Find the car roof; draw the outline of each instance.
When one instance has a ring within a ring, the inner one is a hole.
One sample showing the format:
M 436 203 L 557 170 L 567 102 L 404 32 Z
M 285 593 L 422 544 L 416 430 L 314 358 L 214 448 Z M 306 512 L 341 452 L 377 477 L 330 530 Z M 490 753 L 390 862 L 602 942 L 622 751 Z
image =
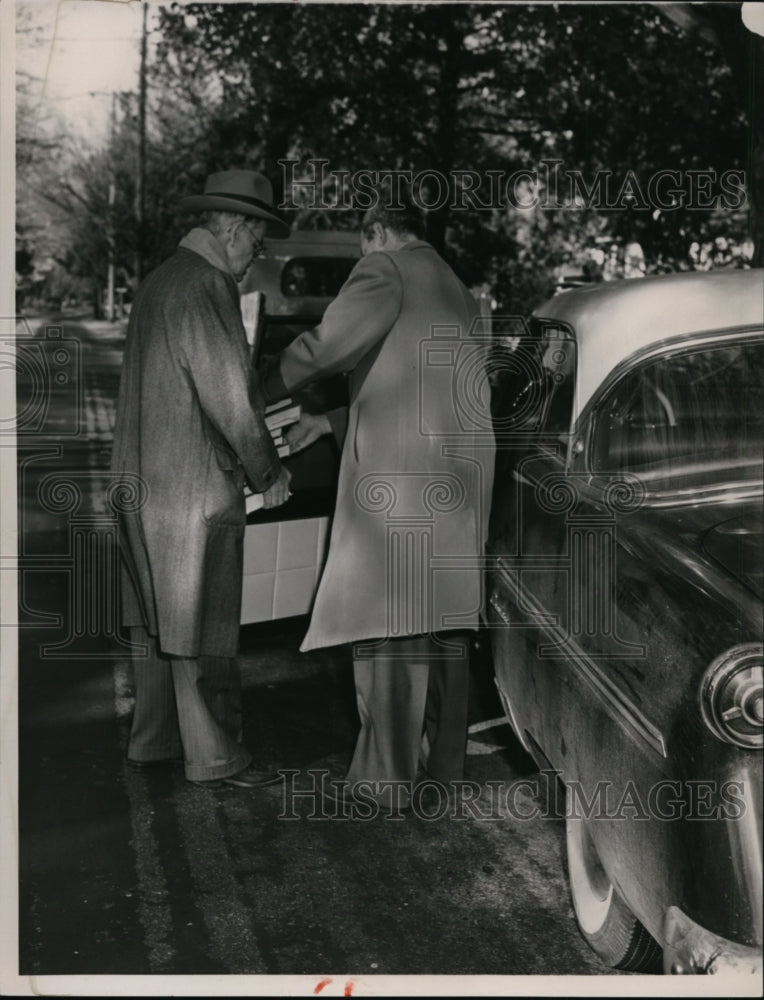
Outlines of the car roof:
M 682 335 L 743 327 L 764 327 L 764 269 L 731 269 L 708 272 L 695 272 L 611 281 L 561 292 L 534 310 L 534 318 L 566 323 L 573 329 L 577 346 L 577 370 L 573 420 L 574 424 L 593 394 L 611 372 L 634 353 Z
M 360 234 L 356 231 L 318 230 L 300 230 L 292 232 L 286 239 L 266 239 L 265 243 L 269 256 L 275 259 L 290 259 L 297 256 L 360 256 Z
M 264 293 L 266 302 L 265 309 L 268 316 L 293 317 L 314 321 L 320 318 L 333 296 L 284 296 L 281 283 L 282 273 L 287 262 L 296 259 L 328 259 L 352 262 L 360 257 L 360 238 L 358 232 L 346 231 L 306 231 L 294 231 L 286 239 L 265 239 L 266 256 L 253 262 L 240 288 L 241 295 L 257 291 Z

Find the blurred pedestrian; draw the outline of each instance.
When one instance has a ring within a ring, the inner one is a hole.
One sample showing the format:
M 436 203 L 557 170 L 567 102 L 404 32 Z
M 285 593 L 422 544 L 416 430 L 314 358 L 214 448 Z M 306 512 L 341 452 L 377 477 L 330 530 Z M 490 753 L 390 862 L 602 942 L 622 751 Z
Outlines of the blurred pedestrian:
M 303 333 L 276 359 L 264 380 L 267 401 L 276 400 L 307 383 L 345 370 L 350 373 L 348 409 L 322 415 L 305 414 L 286 436 L 293 451 L 303 449 L 324 434 L 334 433 L 343 450 L 329 551 L 302 650 L 354 642 L 354 674 L 361 729 L 347 777 L 351 790 L 364 781 L 365 792 L 385 806 L 406 805 L 421 760 L 427 775 L 445 783 L 462 778 L 466 740 L 470 631 L 478 626 L 482 595 L 482 560 L 494 459 L 488 382 L 482 360 L 482 347 L 470 335 L 480 311 L 473 297 L 431 245 L 423 240 L 424 215 L 410 203 L 396 210 L 381 203 L 367 212 L 362 223 L 362 256 L 318 327 Z M 434 361 L 425 361 L 432 346 Z
M 273 773 L 254 767 L 241 735 L 240 679 L 236 662 L 241 607 L 245 480 L 272 508 L 287 500 L 289 475 L 281 464 L 263 418 L 262 399 L 251 370 L 237 287 L 255 258 L 263 253 L 263 236 L 286 237 L 290 230 L 274 211 L 271 185 L 262 174 L 233 169 L 209 176 L 204 194 L 184 199 L 184 208 L 203 212 L 201 226 L 191 229 L 172 256 L 152 272 L 139 288 L 131 312 L 124 355 L 112 459 L 112 472 L 139 476 L 145 491 L 145 504 L 135 513 L 123 515 L 126 564 L 123 591 L 123 620 L 134 642 L 135 709 L 128 750 L 128 765 L 139 770 L 182 756 L 188 780 L 207 786 L 255 787 L 278 779 Z

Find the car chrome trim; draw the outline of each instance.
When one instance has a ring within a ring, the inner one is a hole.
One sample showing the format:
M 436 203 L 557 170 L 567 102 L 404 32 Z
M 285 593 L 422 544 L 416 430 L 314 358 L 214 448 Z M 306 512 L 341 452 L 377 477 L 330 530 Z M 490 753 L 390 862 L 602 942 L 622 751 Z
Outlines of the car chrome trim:
M 644 502 L 644 506 L 666 508 L 680 506 L 697 506 L 713 503 L 736 503 L 742 501 L 760 498 L 764 492 L 764 485 L 760 482 L 742 482 L 725 484 L 723 488 L 719 487 L 702 491 L 698 489 L 688 489 L 651 493 L 647 491 Z
M 738 882 L 746 887 L 755 938 L 760 944 L 764 928 L 764 876 L 762 858 L 762 799 L 760 774 L 754 768 L 741 770 L 731 776 L 731 780 L 738 782 L 743 791 L 744 813 L 737 819 L 728 818 L 727 822 Z
M 568 633 L 558 626 L 549 624 L 543 625 L 537 625 L 552 641 L 564 638 L 567 658 L 580 678 L 585 681 L 604 707 L 611 718 L 629 735 L 637 737 L 652 751 L 665 758 L 668 756 L 664 738 L 660 730 L 649 721 L 641 711 Z M 519 607 L 523 601 L 525 607 L 536 616 L 541 616 L 549 622 L 553 617 L 526 591 L 521 591 L 518 572 L 509 568 L 500 556 L 497 562 L 499 575 Z
M 533 756 L 532 749 L 528 742 L 526 734 L 519 725 L 515 716 L 509 697 L 500 686 L 497 679 L 495 677 L 495 683 L 500 700 L 510 721 L 511 727 L 524 750 L 531 756 Z
M 508 626 L 512 624 L 510 619 L 504 610 L 503 607 L 498 599 L 498 595 L 495 593 L 491 595 L 490 604 L 504 623 Z
M 665 355 L 690 353 L 708 345 L 729 346 L 727 342 L 755 343 L 761 340 L 762 334 L 761 322 L 757 322 L 687 333 L 676 334 L 640 346 L 619 360 L 602 378 L 600 382 L 585 394 L 581 391 L 574 397 L 570 433 L 578 436 L 589 417 L 625 374 L 638 364 L 642 364 Z
M 499 683 L 498 676 L 494 676 L 494 680 L 500 700 L 510 721 L 511 727 L 522 746 L 524 750 L 532 756 L 531 749 L 527 742 L 525 734 L 519 725 L 515 716 L 510 700 L 508 696 Z M 490 605 L 494 610 L 500 619 L 509 627 L 511 626 L 511 621 L 499 600 L 498 595 L 494 592 L 491 596 L 489 601 Z
M 676 906 L 671 906 L 666 910 L 663 932 L 664 943 L 663 962 L 664 972 L 668 974 L 746 974 L 762 976 L 762 949 L 739 944 L 724 938 L 700 926 Z
M 747 750 L 761 749 L 764 742 L 762 710 L 762 662 L 764 658 L 764 648 L 761 643 L 748 643 L 735 646 L 716 657 L 706 670 L 701 681 L 698 696 L 702 717 L 708 727 L 719 740 Z
M 756 630 L 754 635 L 760 632 L 762 609 L 762 600 L 741 582 L 732 578 L 727 570 L 708 559 L 701 558 L 686 547 L 671 540 L 644 533 L 644 544 L 651 546 L 653 565 L 681 566 L 685 582 L 697 588 L 706 595 L 713 595 L 716 601 L 723 604 L 737 620 Z
M 743 480 L 706 487 L 693 487 L 651 492 L 649 486 L 649 477 L 643 473 L 624 470 L 623 474 L 613 474 L 612 479 L 620 475 L 625 479 L 630 477 L 638 481 L 644 489 L 639 507 L 655 509 L 665 509 L 677 507 L 694 507 L 712 504 L 731 504 L 760 499 L 764 494 L 764 483 L 760 480 Z M 596 481 L 582 482 L 578 487 L 581 496 L 589 502 L 595 504 L 602 504 L 602 490 Z M 526 479 L 518 477 L 518 481 L 526 485 L 534 485 Z M 598 471 L 592 477 L 603 478 L 606 474 Z

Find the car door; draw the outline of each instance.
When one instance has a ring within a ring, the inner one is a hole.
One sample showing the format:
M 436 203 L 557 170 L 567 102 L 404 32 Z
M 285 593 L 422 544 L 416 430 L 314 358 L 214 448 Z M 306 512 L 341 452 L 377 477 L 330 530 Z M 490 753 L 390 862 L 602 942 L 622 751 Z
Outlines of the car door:
M 248 624 L 305 615 L 310 611 L 325 557 L 336 496 L 341 450 L 335 439 L 325 436 L 295 455 L 281 457 L 290 474 L 290 499 L 281 507 L 249 513 L 245 532 L 241 624 Z M 261 357 L 278 355 L 297 335 L 319 323 L 328 304 L 338 292 L 358 259 L 357 242 L 332 242 L 328 233 L 298 233 L 273 251 L 249 280 L 257 289 L 264 288 L 262 326 L 257 353 Z M 306 413 L 322 413 L 347 405 L 347 377 L 342 373 L 306 386 L 292 394 L 293 401 Z
M 664 736 L 642 709 L 642 685 L 646 684 L 645 616 L 632 613 L 645 586 L 644 568 L 621 547 L 621 522 L 639 511 L 640 483 L 621 474 L 593 476 L 587 458 L 585 436 L 570 432 L 569 416 L 574 374 L 570 361 L 562 362 L 562 352 L 575 353 L 575 334 L 558 344 L 547 329 L 544 352 L 548 398 L 542 425 L 532 436 L 496 495 L 491 555 L 493 562 L 489 601 L 498 685 L 516 731 L 541 765 L 549 764 L 574 791 L 576 807 L 591 825 L 592 837 L 614 884 L 630 903 L 636 897 L 635 914 L 654 932 L 658 931 L 647 898 L 640 906 L 640 886 L 634 876 L 656 853 L 646 848 L 641 828 L 623 820 L 647 818 L 629 784 L 634 775 L 649 775 L 648 784 L 666 778 Z M 625 627 L 620 607 L 627 604 L 631 626 Z M 653 886 L 652 870 L 646 885 Z
M 550 657 L 538 657 L 548 631 L 559 624 L 554 608 L 556 592 L 560 592 L 566 567 L 559 562 L 565 534 L 565 472 L 575 371 L 576 344 L 573 333 L 559 324 L 538 323 L 516 349 L 521 357 L 507 366 L 510 398 L 503 396 L 507 390 L 498 376 L 494 390 L 494 425 L 497 447 L 496 474 L 488 546 L 489 562 L 488 619 L 499 691 L 513 727 L 524 746 L 542 766 L 551 760 L 546 735 L 547 719 L 555 716 L 555 704 L 564 697 L 556 682 L 566 683 Z M 526 377 L 518 382 L 517 373 L 522 371 Z
M 698 864 L 706 866 L 703 897 L 712 901 L 717 921 L 728 898 L 728 927 L 740 917 L 740 901 L 734 902 L 721 874 L 729 869 L 721 859 L 730 849 L 725 825 L 698 822 L 714 815 L 723 781 L 723 746 L 708 737 L 697 709 L 701 675 L 715 655 L 751 636 L 741 625 L 733 593 L 726 608 L 715 593 L 713 572 L 703 566 L 702 541 L 707 531 L 731 505 L 735 492 L 724 485 L 741 477 L 750 452 L 760 464 L 761 378 L 753 360 L 761 352 L 752 338 L 724 336 L 721 331 L 659 346 L 624 366 L 594 398 L 573 441 L 569 475 L 581 480 L 581 502 L 576 517 L 597 528 L 601 558 L 596 581 L 581 579 L 577 600 L 585 608 L 600 601 L 601 616 L 582 632 L 569 628 L 577 674 L 587 675 L 597 704 L 597 736 L 588 733 L 589 750 L 578 762 L 580 781 L 591 789 L 604 778 L 610 790 L 606 818 L 591 825 L 591 836 L 611 879 L 636 915 L 657 938 L 660 934 L 662 914 L 669 905 L 690 905 L 687 887 L 698 886 Z M 719 841 L 712 852 L 705 841 L 713 832 Z M 612 540 L 603 549 L 609 523 Z

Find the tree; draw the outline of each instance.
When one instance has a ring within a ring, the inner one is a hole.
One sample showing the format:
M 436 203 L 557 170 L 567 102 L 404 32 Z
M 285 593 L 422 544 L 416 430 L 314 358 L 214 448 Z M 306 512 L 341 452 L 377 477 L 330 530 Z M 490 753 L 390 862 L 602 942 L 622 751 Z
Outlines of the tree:
M 340 4 L 225 4 L 162 7 L 158 56 L 150 70 L 146 172 L 147 230 L 144 248 L 149 268 L 172 251 L 188 220 L 177 206 L 183 195 L 199 191 L 208 172 L 238 165 L 266 170 L 281 196 L 278 160 L 325 158 L 333 171 L 400 170 L 433 172 L 423 194 L 432 198 L 436 172 L 449 180 L 448 197 L 428 215 L 428 236 L 471 285 L 489 285 L 503 308 L 524 312 L 552 289 L 556 270 L 598 240 L 640 241 L 649 260 L 685 267 L 690 243 L 722 235 L 739 237 L 741 214 L 655 210 L 627 198 L 618 211 L 594 203 L 587 208 L 565 185 L 537 207 L 460 205 L 458 174 L 540 170 L 539 191 L 544 196 L 543 162 L 559 160 L 563 178 L 574 172 L 588 185 L 608 171 L 619 185 L 629 175 L 642 183 L 659 169 L 726 171 L 747 165 L 749 126 L 733 75 L 718 46 L 671 23 L 660 10 L 637 5 Z M 69 249 L 77 268 L 102 273 L 108 219 L 114 218 L 119 238 L 116 253 L 127 279 L 134 278 L 135 239 L 134 204 L 138 135 L 136 98 L 125 94 L 109 148 L 81 157 L 69 152 L 63 186 L 47 185 L 58 201 L 56 210 L 72 221 L 74 240 Z M 303 208 L 285 212 L 298 227 L 354 226 L 359 212 L 319 212 Z M 117 179 L 117 203 L 109 216 L 105 178 L 111 171 Z
M 752 210 L 751 233 L 754 245 L 753 266 L 764 266 L 764 102 L 761 97 L 764 92 L 764 37 L 749 30 L 743 22 L 740 3 L 692 5 L 685 3 L 660 5 L 660 12 L 689 34 L 704 39 L 707 43 L 718 47 L 732 73 L 740 106 L 746 109 L 752 133 L 747 162 L 748 189 Z
M 331 17 L 322 5 L 201 5 L 162 11 L 163 50 L 156 71 L 164 93 L 180 94 L 191 79 L 204 79 L 207 93 L 199 175 L 236 161 L 272 170 L 277 159 L 323 157 L 337 170 L 355 171 L 363 167 L 437 171 L 452 178 L 456 169 L 513 171 L 556 158 L 588 180 L 607 170 L 615 177 L 647 178 L 660 169 L 730 170 L 746 163 L 747 123 L 730 71 L 717 49 L 702 37 L 692 38 L 657 12 L 638 5 L 492 6 L 475 4 L 331 6 Z M 714 232 L 713 216 L 679 211 L 647 211 L 637 203 L 629 211 L 583 210 L 566 200 L 533 212 L 491 210 L 463 212 L 444 206 L 431 214 L 428 236 L 471 282 L 488 279 L 506 300 L 521 285 L 524 299 L 549 287 L 553 270 L 598 235 L 641 242 L 649 256 L 675 262 L 686 257 L 690 243 Z M 297 215 L 301 224 L 318 224 L 314 214 Z

